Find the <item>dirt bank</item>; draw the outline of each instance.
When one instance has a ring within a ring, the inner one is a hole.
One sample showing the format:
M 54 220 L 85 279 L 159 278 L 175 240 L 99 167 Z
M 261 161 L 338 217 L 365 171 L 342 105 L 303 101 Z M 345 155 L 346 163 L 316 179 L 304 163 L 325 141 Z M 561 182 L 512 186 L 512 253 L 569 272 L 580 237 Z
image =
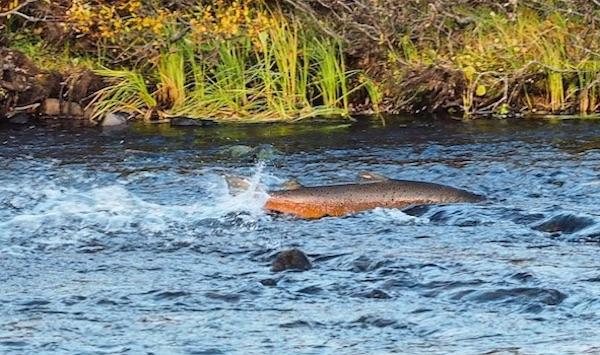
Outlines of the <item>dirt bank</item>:
M 24 54 L 19 51 L 3 48 L 0 51 L 0 65 L 2 69 L 0 76 L 0 116 L 9 117 L 19 113 L 25 113 L 42 116 L 84 118 L 87 114 L 85 109 L 92 95 L 104 86 L 103 79 L 87 69 L 80 68 L 69 73 L 61 73 L 56 71 L 46 70 L 35 65 L 33 61 Z

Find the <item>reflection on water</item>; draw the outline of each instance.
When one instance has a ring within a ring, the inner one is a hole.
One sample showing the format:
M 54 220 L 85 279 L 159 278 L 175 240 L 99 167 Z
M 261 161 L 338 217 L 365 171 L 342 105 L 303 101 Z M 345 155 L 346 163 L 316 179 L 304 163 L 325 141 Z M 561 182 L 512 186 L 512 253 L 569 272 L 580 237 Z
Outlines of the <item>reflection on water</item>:
M 369 121 L 181 129 L 160 125 L 135 125 L 126 130 L 106 131 L 52 124 L 21 127 L 0 125 L 0 353 L 228 353 L 232 352 L 453 353 L 599 353 L 597 325 L 600 320 L 600 218 L 597 207 L 600 190 L 598 138 L 600 127 L 592 121 L 462 121 L 399 118 Z M 307 186 L 353 181 L 359 171 L 370 170 L 396 178 L 439 182 L 487 195 L 491 202 L 474 205 L 416 207 L 406 211 L 378 209 L 351 216 L 310 221 L 265 214 L 262 208 L 267 191 L 294 177 Z M 271 273 L 269 265 L 279 250 L 296 246 L 307 252 L 315 267 L 308 272 Z M 240 144 L 254 146 L 271 142 L 281 154 L 261 164 L 222 153 L 226 148 Z M 240 195 L 230 196 L 223 177 L 226 173 L 251 177 L 253 187 Z

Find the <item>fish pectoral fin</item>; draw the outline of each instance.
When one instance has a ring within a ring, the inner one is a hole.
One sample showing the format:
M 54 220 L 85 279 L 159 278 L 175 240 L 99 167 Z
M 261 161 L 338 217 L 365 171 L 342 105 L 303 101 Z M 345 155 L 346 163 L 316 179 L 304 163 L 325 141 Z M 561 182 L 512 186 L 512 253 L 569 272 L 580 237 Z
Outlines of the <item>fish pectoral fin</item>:
M 229 193 L 235 195 L 245 191 L 249 189 L 251 185 L 250 181 L 249 180 L 239 176 L 231 175 L 224 175 L 224 177 L 227 183 L 229 191 Z
M 290 179 L 282 184 L 282 189 L 285 190 L 296 190 L 301 188 L 304 187 L 303 185 L 296 180 L 294 179 Z
M 359 180 L 363 183 L 380 182 L 389 180 L 390 179 L 382 175 L 367 171 L 363 171 L 358 174 Z

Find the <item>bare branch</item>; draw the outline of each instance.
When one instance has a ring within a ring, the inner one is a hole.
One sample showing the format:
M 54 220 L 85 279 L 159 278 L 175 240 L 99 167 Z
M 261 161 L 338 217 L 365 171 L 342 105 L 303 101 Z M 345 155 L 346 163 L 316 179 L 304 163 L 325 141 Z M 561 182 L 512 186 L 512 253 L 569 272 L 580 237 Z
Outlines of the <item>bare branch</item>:
M 20 11 L 27 6 L 38 1 L 39 0 L 26 0 L 13 9 L 4 12 L 0 12 L 0 17 L 8 17 L 12 15 L 14 15 L 22 17 L 29 21 L 38 21 L 41 19 L 36 19 L 21 12 Z

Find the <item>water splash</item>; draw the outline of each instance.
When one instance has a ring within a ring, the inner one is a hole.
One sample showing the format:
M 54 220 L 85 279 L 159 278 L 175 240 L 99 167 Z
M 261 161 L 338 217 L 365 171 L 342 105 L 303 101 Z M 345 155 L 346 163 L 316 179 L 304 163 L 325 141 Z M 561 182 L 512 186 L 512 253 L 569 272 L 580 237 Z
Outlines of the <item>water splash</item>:
M 425 225 L 431 222 L 427 217 L 417 217 L 409 215 L 400 210 L 396 209 L 378 208 L 372 209 L 374 210 L 363 212 L 363 213 L 368 215 L 368 217 L 378 222 L 384 222 L 403 225 Z
M 17 185 L 0 191 L 14 211 L 0 222 L 0 240 L 22 240 L 30 242 L 34 240 L 45 245 L 66 245 L 93 238 L 104 238 L 114 235 L 130 235 L 159 236 L 174 229 L 190 229 L 206 220 L 216 220 L 226 228 L 251 227 L 266 216 L 263 207 L 268 196 L 262 183 L 264 172 L 264 165 L 260 164 L 254 168 L 254 173 L 250 178 L 250 188 L 242 193 L 235 195 L 230 195 L 222 176 L 210 172 L 201 178 L 218 191 L 200 191 L 190 203 L 164 204 L 151 202 L 134 191 L 134 187 L 116 183 L 100 187 L 71 187 L 61 186 L 50 180 L 45 186 L 33 191 L 26 189 L 19 190 Z
M 248 180 L 249 184 L 248 188 L 236 194 L 231 194 L 228 188 L 217 200 L 215 206 L 211 209 L 207 209 L 204 214 L 205 218 L 214 218 L 220 216 L 224 216 L 231 213 L 237 213 L 244 212 L 255 218 L 264 215 L 264 206 L 268 198 L 268 195 L 262 182 L 265 176 L 264 167 L 264 163 L 260 162 L 255 167 L 253 175 Z
M 511 129 L 508 133 L 463 129 L 475 123 L 453 123 L 440 129 L 431 126 L 352 131 L 352 137 L 313 133 L 299 137 L 260 136 L 286 149 L 285 163 L 272 168 L 213 158 L 219 135 L 230 145 L 234 130 L 187 130 L 179 137 L 133 135 L 99 137 L 95 131 L 77 136 L 49 129 L 6 133 L 17 136 L 18 145 L 0 147 L 0 330 L 0 352 L 146 352 L 152 348 L 177 353 L 238 352 L 334 352 L 340 349 L 358 353 L 487 353 L 500 352 L 549 353 L 596 353 L 600 283 L 598 259 L 599 221 L 596 205 L 600 189 L 593 183 L 598 177 L 599 149 L 584 155 L 566 150 L 556 143 L 557 136 L 598 147 L 599 126 L 582 122 L 571 126 L 552 125 L 535 132 Z M 429 206 L 408 211 L 416 220 L 397 210 L 373 210 L 342 218 L 324 218 L 316 221 L 291 218 L 272 218 L 262 211 L 266 187 L 281 182 L 270 171 L 283 178 L 299 174 L 306 185 L 321 185 L 349 179 L 359 170 L 374 170 L 394 178 L 434 181 L 484 193 L 491 202 L 477 205 Z M 304 273 L 271 274 L 270 265 L 278 250 L 299 247 L 312 259 L 314 268 Z M 229 196 L 223 172 L 249 176 L 252 188 L 238 196 Z M 589 217 L 593 224 L 567 234 L 571 225 L 583 226 L 579 217 Z M 540 231 L 533 228 L 551 220 L 550 227 Z M 253 139 L 239 138 L 241 144 L 258 144 Z M 260 132 L 271 131 L 272 126 L 261 126 Z

